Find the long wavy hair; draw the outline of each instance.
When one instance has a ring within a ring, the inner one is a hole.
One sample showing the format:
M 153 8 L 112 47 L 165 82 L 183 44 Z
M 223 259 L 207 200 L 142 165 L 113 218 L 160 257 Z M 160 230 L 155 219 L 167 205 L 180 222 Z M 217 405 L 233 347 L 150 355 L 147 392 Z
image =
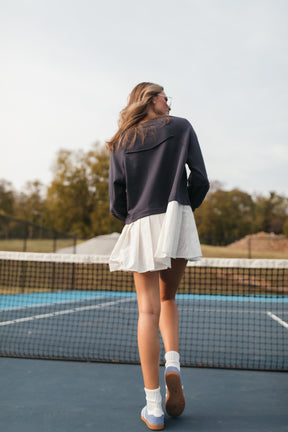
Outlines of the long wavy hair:
M 148 82 L 142 82 L 135 87 L 130 94 L 127 106 L 120 112 L 118 124 L 118 130 L 112 138 L 106 142 L 107 147 L 112 153 L 125 146 L 129 142 L 130 146 L 134 145 L 137 135 L 140 134 L 144 139 L 144 133 L 143 128 L 140 127 L 140 122 L 144 120 L 147 115 L 149 107 L 152 103 L 153 98 L 163 91 L 165 89 L 160 85 Z

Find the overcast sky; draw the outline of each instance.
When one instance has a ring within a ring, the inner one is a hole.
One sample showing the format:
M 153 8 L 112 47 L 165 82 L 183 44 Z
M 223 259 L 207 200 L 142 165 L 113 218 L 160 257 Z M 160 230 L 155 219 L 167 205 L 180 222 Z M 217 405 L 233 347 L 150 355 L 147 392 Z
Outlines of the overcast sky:
M 92 144 L 99 139 L 102 143 L 116 132 L 119 111 L 125 106 L 129 92 L 140 81 L 152 81 L 164 86 L 167 95 L 173 97 L 171 115 L 186 117 L 192 124 L 198 136 L 205 160 L 209 178 L 223 183 L 226 189 L 237 187 L 250 193 L 256 192 L 265 194 L 272 190 L 288 196 L 288 44 L 287 31 L 288 1 L 284 0 L 109 0 L 0 0 L 1 9 L 0 30 L 1 63 L 0 96 L 0 141 L 1 145 L 0 178 L 11 181 L 17 190 L 22 189 L 27 181 L 38 179 L 48 185 L 52 178 L 51 168 L 59 148 L 89 150 Z

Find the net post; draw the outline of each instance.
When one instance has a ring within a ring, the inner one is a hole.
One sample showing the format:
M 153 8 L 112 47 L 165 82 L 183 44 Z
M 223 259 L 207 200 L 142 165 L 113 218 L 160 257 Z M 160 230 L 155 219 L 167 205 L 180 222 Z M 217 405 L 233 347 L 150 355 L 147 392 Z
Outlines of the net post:
M 77 242 L 77 233 L 74 233 L 73 238 L 73 254 L 76 254 Z
M 54 230 L 53 233 L 53 253 L 57 252 L 56 251 L 57 241 L 57 231 Z
M 27 250 L 27 246 L 28 230 L 28 223 L 25 223 L 24 234 L 23 252 L 26 252 Z
M 252 240 L 250 235 L 248 238 L 248 258 L 251 259 L 252 257 L 252 253 L 251 242 Z

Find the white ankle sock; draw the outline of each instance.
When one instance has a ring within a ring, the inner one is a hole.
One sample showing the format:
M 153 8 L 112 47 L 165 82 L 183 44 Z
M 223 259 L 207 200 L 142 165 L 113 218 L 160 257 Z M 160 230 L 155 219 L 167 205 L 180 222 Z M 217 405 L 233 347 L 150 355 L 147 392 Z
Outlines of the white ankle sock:
M 178 352 L 174 351 L 168 351 L 167 353 L 166 351 L 165 358 L 166 362 L 165 363 L 165 368 L 172 366 L 172 367 L 176 367 L 179 371 L 180 373 L 180 356 Z
M 162 403 L 162 399 L 160 389 L 160 387 L 157 388 L 152 390 L 144 388 L 146 396 L 147 405 L 148 413 L 157 416 L 161 416 L 163 413 Z

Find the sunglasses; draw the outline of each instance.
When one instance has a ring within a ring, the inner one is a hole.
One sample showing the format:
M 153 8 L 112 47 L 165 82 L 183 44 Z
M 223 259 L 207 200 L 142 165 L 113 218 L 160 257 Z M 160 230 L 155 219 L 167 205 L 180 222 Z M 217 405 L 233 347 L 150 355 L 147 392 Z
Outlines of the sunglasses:
M 172 97 L 170 97 L 164 96 L 160 94 L 157 95 L 161 97 L 166 101 L 166 102 L 169 107 L 171 107 L 172 99 Z

